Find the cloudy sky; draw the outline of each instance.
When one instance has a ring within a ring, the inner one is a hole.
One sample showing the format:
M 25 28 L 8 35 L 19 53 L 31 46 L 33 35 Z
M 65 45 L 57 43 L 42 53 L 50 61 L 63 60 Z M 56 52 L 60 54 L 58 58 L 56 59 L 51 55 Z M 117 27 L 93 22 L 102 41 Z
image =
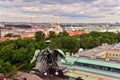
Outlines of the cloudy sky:
M 62 23 L 82 23 L 87 23 L 104 22 L 120 22 L 120 0 L 0 0 L 0 21 L 23 22 L 56 22 L 57 20 L 57 16 L 60 16 L 60 19 Z

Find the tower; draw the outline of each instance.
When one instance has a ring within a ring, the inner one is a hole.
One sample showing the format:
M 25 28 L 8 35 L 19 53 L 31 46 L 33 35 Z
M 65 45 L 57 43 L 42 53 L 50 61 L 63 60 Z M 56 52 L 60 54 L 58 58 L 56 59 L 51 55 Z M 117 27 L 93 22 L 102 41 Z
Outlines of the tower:
M 51 20 L 52 18 L 51 27 L 54 28 L 55 28 L 54 21 L 54 16 L 52 16 Z
M 58 25 L 60 25 L 60 16 L 58 16 Z
M 63 30 L 60 24 L 60 16 L 58 16 L 58 18 L 56 28 L 57 33 L 64 31 Z

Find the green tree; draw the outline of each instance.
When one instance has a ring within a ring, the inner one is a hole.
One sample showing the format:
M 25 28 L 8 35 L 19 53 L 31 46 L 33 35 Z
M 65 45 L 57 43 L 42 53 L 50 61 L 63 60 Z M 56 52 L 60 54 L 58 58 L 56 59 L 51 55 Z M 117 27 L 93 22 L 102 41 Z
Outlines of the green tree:
M 35 38 L 37 42 L 38 42 L 43 39 L 45 38 L 45 34 L 41 31 L 39 31 L 35 33 Z
M 69 33 L 68 32 L 64 30 L 65 31 L 61 32 L 57 35 L 58 37 L 69 36 Z
M 9 33 L 4 36 L 5 37 L 12 37 L 14 35 L 11 33 Z
M 68 32 L 64 30 L 62 33 L 62 36 L 69 36 L 69 33 Z
M 61 44 L 63 49 L 67 49 L 69 51 L 67 52 L 75 53 L 79 50 L 80 46 L 79 47 L 79 42 L 76 38 L 72 37 L 68 37 L 70 36 L 66 37 L 63 37 L 61 40 Z
M 15 42 L 19 50 L 21 47 L 27 48 L 26 47 L 26 45 L 30 44 L 28 43 L 27 42 L 24 38 L 24 40 L 20 39 L 16 40 Z
M 20 35 L 13 35 L 13 37 L 17 37 L 20 38 L 22 36 Z
M 8 62 L 4 62 L 4 61 L 0 59 L 0 72 L 4 74 L 5 74 L 12 71 L 16 69 L 16 66 L 15 66 Z
M 56 37 L 56 33 L 54 31 L 50 31 L 49 34 L 49 38 L 55 38 Z
M 118 33 L 117 36 L 117 41 L 120 42 L 120 33 Z
M 27 65 L 21 69 L 24 71 L 29 70 L 36 64 L 29 64 L 30 60 L 31 60 L 35 50 L 38 49 L 42 50 L 43 49 L 47 46 L 45 42 L 46 39 L 43 32 L 39 31 L 41 32 L 36 32 L 36 41 L 35 41 L 31 39 L 23 39 L 13 40 L 9 40 L 2 42 L 0 42 L 0 60 L 0 72 L 6 73 L 12 70 L 14 69 L 12 67 L 18 66 L 24 63 Z M 57 48 L 61 49 L 65 52 L 67 52 L 76 53 L 80 47 L 84 49 L 90 49 L 99 46 L 103 43 L 106 43 L 113 44 L 117 42 L 120 42 L 120 33 L 116 34 L 111 32 L 93 32 L 86 34 L 72 36 L 68 36 L 68 33 L 64 31 L 55 36 L 55 32 L 50 32 L 50 40 L 52 41 L 50 47 L 51 45 L 51 49 L 53 49 Z M 10 70 L 9 69 L 10 67 Z

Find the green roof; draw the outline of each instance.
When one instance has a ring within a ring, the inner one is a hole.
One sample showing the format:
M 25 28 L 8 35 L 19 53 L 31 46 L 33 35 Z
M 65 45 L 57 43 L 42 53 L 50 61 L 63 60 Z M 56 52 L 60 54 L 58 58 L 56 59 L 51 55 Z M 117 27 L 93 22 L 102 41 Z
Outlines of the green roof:
M 85 71 L 96 73 L 103 74 L 103 75 L 107 75 L 116 77 L 120 77 L 120 74 L 118 73 L 106 71 L 96 69 L 84 67 L 72 65 L 73 66 L 66 65 L 62 64 L 69 69 L 73 69 Z
M 66 59 L 68 63 L 64 62 L 62 62 L 63 64 L 63 66 L 67 67 L 69 69 L 73 69 L 85 71 L 97 73 L 107 75 L 116 77 L 120 77 L 120 73 L 113 72 L 101 70 L 96 69 L 92 68 L 85 67 L 81 66 L 74 65 L 74 62 L 81 62 L 91 64 L 103 66 L 111 67 L 120 69 L 120 64 L 118 63 L 107 62 L 98 60 L 92 60 L 84 58 L 68 57 L 66 57 Z
M 83 58 L 70 57 L 66 57 L 66 61 L 67 59 L 68 63 L 71 63 L 71 65 L 75 63 L 73 62 L 79 62 L 91 64 L 103 66 L 115 68 L 120 69 L 120 63 L 107 62 L 99 60 L 94 60 Z
M 100 78 L 98 78 L 90 76 L 83 74 L 79 74 L 72 72 L 68 72 L 63 75 L 69 76 L 75 78 L 81 77 L 82 79 L 87 80 L 103 80 Z M 72 80 L 72 79 L 71 78 L 71 80 Z

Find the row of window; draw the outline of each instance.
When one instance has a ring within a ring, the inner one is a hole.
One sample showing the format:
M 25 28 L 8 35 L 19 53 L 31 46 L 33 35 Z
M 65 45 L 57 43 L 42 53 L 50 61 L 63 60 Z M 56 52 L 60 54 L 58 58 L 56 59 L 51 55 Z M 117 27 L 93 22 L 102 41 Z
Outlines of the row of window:
M 106 53 L 106 56 L 110 56 L 113 57 L 111 56 L 116 57 L 120 57 L 120 54 L 108 53 Z
M 81 66 L 90 68 L 102 70 L 107 71 L 113 72 L 120 73 L 120 69 L 109 67 L 97 65 L 85 63 L 77 62 L 73 63 L 78 66 Z

